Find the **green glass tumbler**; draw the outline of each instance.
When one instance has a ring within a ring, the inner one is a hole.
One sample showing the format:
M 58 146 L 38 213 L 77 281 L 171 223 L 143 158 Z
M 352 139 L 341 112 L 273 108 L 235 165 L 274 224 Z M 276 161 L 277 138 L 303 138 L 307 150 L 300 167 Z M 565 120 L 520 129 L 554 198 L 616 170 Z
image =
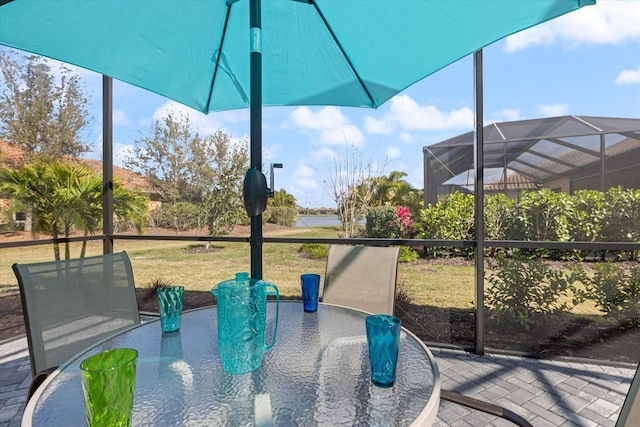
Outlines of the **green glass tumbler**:
M 82 362 L 80 366 L 82 377 L 82 385 L 86 406 L 86 419 L 89 427 L 120 427 L 131 426 L 133 402 L 138 354 L 136 350 L 128 348 L 120 348 L 102 352 L 89 357 Z

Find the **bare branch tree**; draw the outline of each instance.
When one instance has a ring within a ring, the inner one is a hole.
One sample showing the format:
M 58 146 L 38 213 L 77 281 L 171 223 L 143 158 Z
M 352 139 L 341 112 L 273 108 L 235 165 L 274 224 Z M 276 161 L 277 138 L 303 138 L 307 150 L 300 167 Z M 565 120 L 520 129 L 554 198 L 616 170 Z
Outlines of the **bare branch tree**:
M 374 164 L 372 160 L 364 162 L 361 151 L 356 148 L 354 144 L 345 143 L 345 156 L 333 156 L 333 172 L 328 179 L 324 181 L 325 187 L 336 203 L 338 210 L 338 216 L 342 224 L 343 236 L 346 238 L 353 237 L 356 233 L 359 220 L 366 214 L 375 191 L 376 182 L 374 178 L 382 174 L 386 164 L 386 160 L 381 164 Z

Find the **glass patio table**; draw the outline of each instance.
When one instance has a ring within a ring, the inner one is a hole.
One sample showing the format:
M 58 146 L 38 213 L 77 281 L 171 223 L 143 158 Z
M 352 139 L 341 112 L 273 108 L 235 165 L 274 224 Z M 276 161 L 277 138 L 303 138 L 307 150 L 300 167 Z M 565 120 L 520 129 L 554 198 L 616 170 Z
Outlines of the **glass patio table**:
M 431 425 L 436 417 L 440 395 L 440 377 L 434 357 L 425 345 L 408 330 L 402 330 L 396 382 L 392 388 L 379 388 L 371 385 L 364 319 L 368 313 L 336 305 L 320 304 L 317 313 L 304 313 L 301 302 L 281 302 L 279 324 L 275 346 L 264 354 L 261 367 L 252 373 L 237 375 L 228 374 L 223 371 L 218 350 L 215 306 L 184 312 L 180 332 L 162 334 L 158 320 L 138 325 L 105 340 L 73 358 L 50 375 L 28 403 L 22 422 L 23 426 L 81 425 L 85 424 L 85 408 L 81 385 L 79 363 L 90 355 L 111 348 L 128 347 L 136 349 L 139 354 L 133 412 L 133 425 L 305 425 Z M 268 305 L 267 331 L 271 329 L 275 314 L 275 304 L 271 301 Z

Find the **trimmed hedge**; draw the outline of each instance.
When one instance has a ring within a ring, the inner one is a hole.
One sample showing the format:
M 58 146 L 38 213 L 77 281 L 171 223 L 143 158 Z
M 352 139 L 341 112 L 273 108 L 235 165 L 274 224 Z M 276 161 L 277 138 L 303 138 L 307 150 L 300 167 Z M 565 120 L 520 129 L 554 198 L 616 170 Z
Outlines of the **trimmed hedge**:
M 572 194 L 555 192 L 549 189 L 523 192 L 518 200 L 507 199 L 503 194 L 486 196 L 484 209 L 485 235 L 488 240 L 568 241 L 633 242 L 640 241 L 640 190 L 615 187 L 604 193 L 596 190 L 582 190 Z M 419 238 L 453 240 L 474 240 L 474 196 L 457 192 L 446 199 L 421 211 L 417 226 Z M 556 251 L 536 250 L 528 252 L 539 256 L 549 255 L 555 258 L 568 259 L 582 259 L 589 254 L 579 251 Z M 618 256 L 635 258 L 636 254 L 618 253 Z M 464 250 L 464 254 L 471 254 L 471 250 Z

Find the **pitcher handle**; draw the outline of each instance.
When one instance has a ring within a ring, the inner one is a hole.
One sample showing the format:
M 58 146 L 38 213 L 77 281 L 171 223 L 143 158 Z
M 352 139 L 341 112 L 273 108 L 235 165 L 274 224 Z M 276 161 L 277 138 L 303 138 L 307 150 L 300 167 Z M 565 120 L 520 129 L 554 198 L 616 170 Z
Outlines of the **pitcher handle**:
M 277 332 L 279 312 L 279 291 L 275 285 L 269 283 L 265 283 L 265 288 L 273 288 L 276 292 L 271 291 L 267 291 L 267 295 L 276 295 L 276 312 L 274 330 L 272 340 L 270 344 L 265 346 L 263 350 L 265 351 L 269 350 L 274 346 L 276 338 Z

